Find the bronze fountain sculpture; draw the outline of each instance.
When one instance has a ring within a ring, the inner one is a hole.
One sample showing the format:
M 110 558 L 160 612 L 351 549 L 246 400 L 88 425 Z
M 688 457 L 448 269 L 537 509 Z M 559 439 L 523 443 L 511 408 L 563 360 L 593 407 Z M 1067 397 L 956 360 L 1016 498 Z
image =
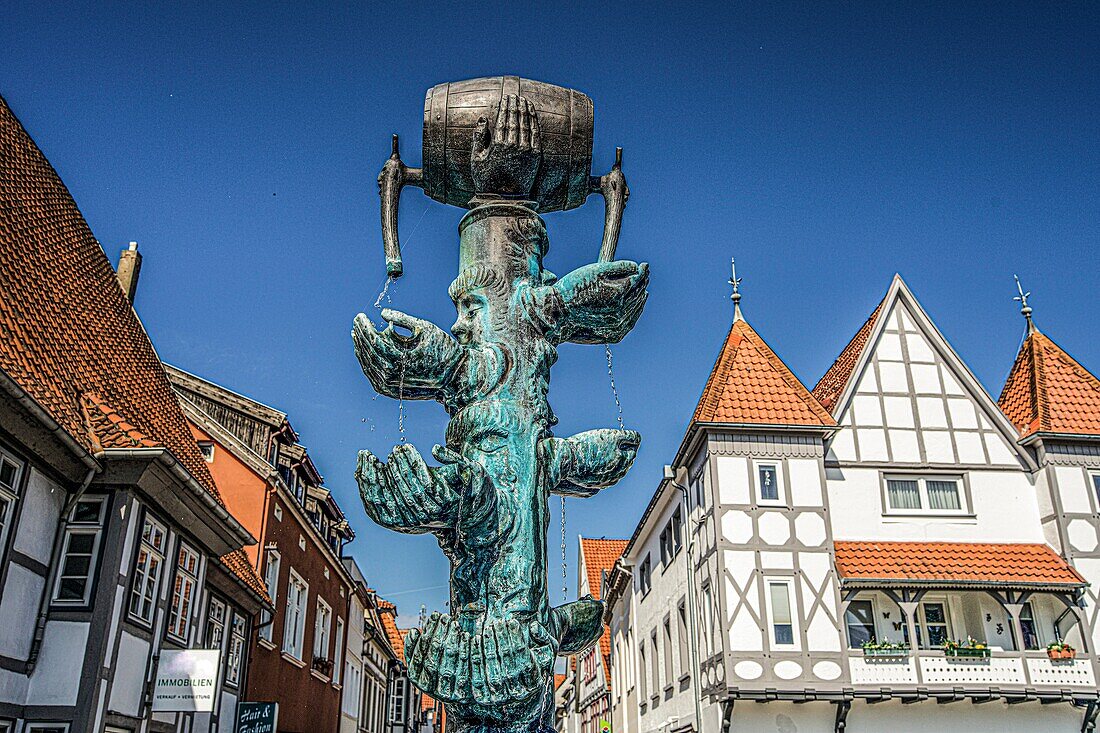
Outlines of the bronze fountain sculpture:
M 410 679 L 423 691 L 446 704 L 450 722 L 459 733 L 548 733 L 554 729 L 554 657 L 575 654 L 597 642 L 602 630 L 603 602 L 588 598 L 551 608 L 548 597 L 545 541 L 550 493 L 586 497 L 621 480 L 634 460 L 641 437 L 632 430 L 599 429 L 560 439 L 550 432 L 557 420 L 547 401 L 550 371 L 561 343 L 607 344 L 619 342 L 635 325 L 647 297 L 648 265 L 613 259 L 628 191 L 621 169 L 621 148 L 610 174 L 591 177 L 593 109 L 591 99 L 577 91 L 515 77 L 493 77 L 435 86 L 425 97 L 423 169 L 406 168 L 399 157 L 395 135 L 392 154 L 379 177 L 388 276 L 403 274 L 397 227 L 398 200 L 403 185 L 416 185 L 436 200 L 469 209 L 460 222 L 459 274 L 448 289 L 459 316 L 448 334 L 431 323 L 386 308 L 381 315 L 390 325 L 379 331 L 363 313 L 355 318 L 353 337 L 357 358 L 376 391 L 395 399 L 437 399 L 450 414 L 445 443 L 431 452 L 441 466 L 431 467 L 411 444 L 398 444 L 385 464 L 366 450 L 360 453 L 356 476 L 366 512 L 378 524 L 400 532 L 434 534 L 451 564 L 451 614 L 435 614 L 406 637 L 405 652 Z M 598 261 L 558 278 L 543 267 L 549 244 L 541 212 L 576 208 L 594 191 L 605 197 L 605 230 Z

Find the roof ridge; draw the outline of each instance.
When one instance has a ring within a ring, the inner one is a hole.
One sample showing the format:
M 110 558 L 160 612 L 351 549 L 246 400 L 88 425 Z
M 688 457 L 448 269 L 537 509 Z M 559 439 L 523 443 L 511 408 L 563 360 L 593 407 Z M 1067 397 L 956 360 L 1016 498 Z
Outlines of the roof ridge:
M 831 412 L 836 405 L 836 401 L 844 391 L 860 358 L 868 344 L 870 336 L 889 294 L 889 289 L 868 317 L 841 351 L 810 392 L 821 405 Z
M 752 347 L 763 356 L 784 380 L 802 399 L 804 403 L 828 425 L 835 425 L 835 421 L 831 415 L 786 364 L 783 360 L 752 327 L 748 322 L 743 319 L 740 322 L 748 332 L 748 339 Z

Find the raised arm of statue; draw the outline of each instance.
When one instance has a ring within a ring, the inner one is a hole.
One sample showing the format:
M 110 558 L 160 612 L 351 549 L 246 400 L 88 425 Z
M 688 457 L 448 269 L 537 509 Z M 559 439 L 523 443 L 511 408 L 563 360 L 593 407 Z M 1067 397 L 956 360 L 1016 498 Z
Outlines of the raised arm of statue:
M 395 399 L 436 399 L 443 396 L 452 376 L 463 358 L 463 348 L 455 339 L 434 324 L 391 309 L 383 309 L 382 316 L 390 325 L 380 332 L 363 313 L 356 316 L 352 335 L 356 354 L 364 373 L 379 393 Z M 407 336 L 397 332 L 393 326 L 405 328 L 411 333 Z
M 496 109 L 496 122 L 480 117 L 473 132 L 471 156 L 471 170 L 477 193 L 489 193 L 515 197 L 528 197 L 532 191 L 542 155 L 541 131 L 535 107 L 522 96 L 506 95 Z
M 540 457 L 545 459 L 548 486 L 553 493 L 565 495 L 586 497 L 615 484 L 625 475 L 635 459 L 641 438 L 639 433 L 629 430 L 599 429 L 583 432 L 567 438 L 545 438 L 539 442 Z
M 420 533 L 449 526 L 456 515 L 460 496 L 458 488 L 463 480 L 454 467 L 429 468 L 414 446 L 402 443 L 394 448 L 387 463 L 383 463 L 369 451 L 360 451 L 356 476 L 365 510 L 376 523 L 393 530 L 409 533 Z
M 555 343 L 617 343 L 632 329 L 640 315 L 647 297 L 648 264 L 626 261 L 592 263 L 572 271 L 552 285 L 534 288 L 533 306 L 541 312 L 536 314 L 545 324 L 548 338 Z

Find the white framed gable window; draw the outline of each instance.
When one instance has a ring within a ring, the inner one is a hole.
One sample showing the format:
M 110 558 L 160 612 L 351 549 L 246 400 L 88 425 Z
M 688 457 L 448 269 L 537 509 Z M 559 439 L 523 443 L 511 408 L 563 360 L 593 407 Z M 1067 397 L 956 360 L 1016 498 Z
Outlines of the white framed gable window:
M 163 564 L 167 538 L 164 526 L 147 514 L 144 519 L 141 542 L 135 564 L 128 612 L 130 617 L 145 624 L 151 624 L 153 618 L 161 572 Z
M 308 585 L 291 567 L 289 577 L 286 610 L 284 620 L 284 630 L 283 651 L 302 662 L 303 648 L 303 643 L 307 610 L 306 604 L 308 595 Z
M 798 628 L 795 615 L 795 600 L 793 578 L 769 578 L 765 580 L 766 596 L 766 605 L 772 646 L 779 649 L 796 650 L 800 649 Z
M 884 479 L 884 509 L 886 514 L 938 514 L 953 515 L 966 514 L 968 510 L 963 479 L 958 476 L 886 475 Z
M 763 505 L 783 505 L 785 501 L 784 489 L 781 476 L 781 463 L 777 461 L 755 461 L 754 470 L 756 486 L 756 495 L 757 503 Z
M 68 516 L 57 575 L 53 593 L 54 604 L 84 605 L 89 603 L 94 585 L 94 577 L 101 541 L 106 512 L 107 496 L 83 496 L 75 502 Z

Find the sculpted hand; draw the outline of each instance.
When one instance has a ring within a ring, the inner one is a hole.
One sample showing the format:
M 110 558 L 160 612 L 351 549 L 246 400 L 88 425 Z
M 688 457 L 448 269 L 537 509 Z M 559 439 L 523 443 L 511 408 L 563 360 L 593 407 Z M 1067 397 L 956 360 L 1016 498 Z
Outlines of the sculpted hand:
M 541 134 L 537 115 L 534 106 L 522 96 L 506 95 L 498 108 L 495 125 L 491 129 L 489 119 L 480 118 L 473 134 L 471 166 L 477 193 L 489 193 L 515 197 L 525 197 L 530 195 L 538 170 L 542 153 Z
M 392 530 L 415 533 L 444 526 L 449 522 L 458 503 L 458 495 L 448 484 L 446 476 L 440 474 L 440 469 L 429 468 L 413 445 L 403 444 L 394 448 L 388 463 L 383 463 L 369 451 L 360 451 L 356 477 L 365 511 L 377 523 Z
M 435 399 L 448 383 L 455 368 L 462 359 L 463 349 L 451 336 L 430 322 L 390 309 L 383 309 L 382 316 L 390 325 L 380 332 L 363 313 L 356 316 L 352 334 L 356 355 L 365 374 L 379 393 L 392 398 L 421 399 Z M 394 325 L 406 329 L 410 335 L 403 335 L 395 330 Z

